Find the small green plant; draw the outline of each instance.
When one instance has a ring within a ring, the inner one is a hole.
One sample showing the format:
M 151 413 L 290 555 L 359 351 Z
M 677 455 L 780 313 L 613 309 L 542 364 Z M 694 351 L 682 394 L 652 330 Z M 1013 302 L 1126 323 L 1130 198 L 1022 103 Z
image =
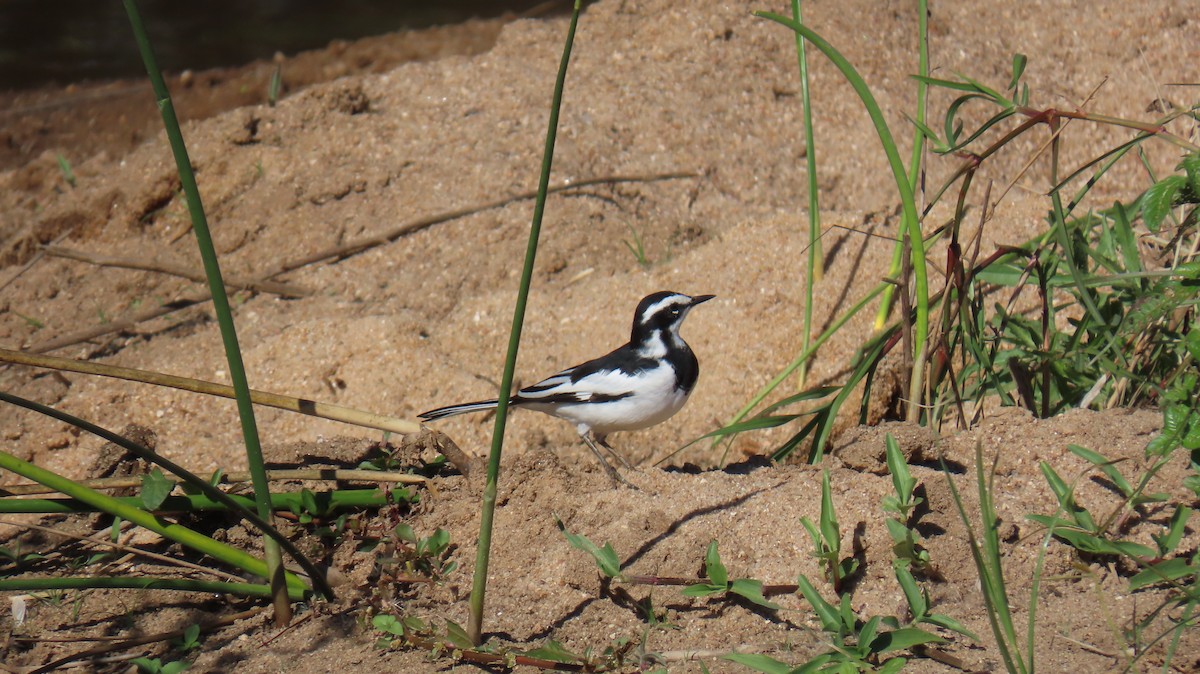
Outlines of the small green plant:
M 428 626 L 418 618 L 412 617 L 399 618 L 389 614 L 377 614 L 372 619 L 372 626 L 378 631 L 384 633 L 377 640 L 375 646 L 384 649 L 403 644 L 407 636 L 426 635 L 429 631 Z
M 905 597 L 911 618 L 906 626 L 925 624 L 932 625 L 961 634 L 977 641 L 979 637 L 967 629 L 958 621 L 946 615 L 931 613 L 928 593 L 923 586 L 919 586 L 911 572 L 908 563 L 903 560 L 896 560 L 893 564 L 895 575 Z M 896 630 L 905 625 L 895 617 L 884 617 L 883 622 Z
M 840 591 L 846 579 L 858 570 L 858 560 L 852 556 L 841 558 L 841 532 L 832 501 L 828 470 L 822 474 L 822 495 L 820 521 L 819 527 L 806 517 L 801 517 L 801 523 L 808 532 L 814 544 L 814 554 L 824 571 L 825 576 L 836 592 Z
M 730 580 L 726 568 L 719 557 L 718 544 L 714 539 L 708 546 L 705 557 L 705 577 L 707 582 L 699 583 L 688 586 L 681 592 L 687 597 L 702 597 L 714 595 L 737 595 L 755 604 L 772 610 L 779 609 L 779 605 L 769 601 L 763 595 L 763 585 L 761 581 L 747 578 Z
M 171 644 L 174 648 L 183 653 L 187 653 L 193 650 L 200 648 L 201 644 L 199 639 L 200 633 L 200 625 L 196 624 L 192 624 L 185 628 L 183 633 L 179 638 L 172 641 Z
M 1105 527 L 1097 524 L 1091 513 L 1076 501 L 1074 495 L 1074 485 L 1066 483 L 1048 463 L 1040 462 L 1040 468 L 1058 502 L 1058 512 L 1053 515 L 1027 515 L 1028 519 L 1048 528 L 1052 534 L 1082 552 L 1094 554 L 1124 555 L 1137 559 L 1148 559 L 1154 556 L 1154 550 L 1144 545 L 1130 541 L 1110 539 L 1106 534 Z
M 395 527 L 393 534 L 397 542 L 393 561 L 403 566 L 408 573 L 416 573 L 438 580 L 443 579 L 457 568 L 457 562 L 449 558 L 453 550 L 448 532 L 440 528 L 436 529 L 433 534 L 425 537 L 419 537 L 409 524 L 401 523 Z
M 632 224 L 627 225 L 630 232 L 632 241 L 628 240 L 623 240 L 623 242 L 633 255 L 637 263 L 644 268 L 648 268 L 651 264 L 646 254 L 640 233 L 634 228 Z
M 915 627 L 902 627 L 881 631 L 889 620 L 882 616 L 874 616 L 865 621 L 859 619 L 851 607 L 851 594 L 843 594 L 837 606 L 825 600 L 806 577 L 801 575 L 798 580 L 799 590 L 813 608 L 821 625 L 821 629 L 830 642 L 830 649 L 796 668 L 765 655 L 731 653 L 723 658 L 769 674 L 783 674 L 824 671 L 841 672 L 869 672 L 892 673 L 900 671 L 908 660 L 902 656 L 883 657 L 924 644 L 945 641 L 939 636 Z M 894 617 L 889 622 L 899 624 Z
M 138 669 L 141 674 L 177 674 L 191 668 L 191 663 L 186 661 L 173 661 L 164 663 L 158 658 L 150 658 L 142 657 L 131 661 Z
M 19 313 L 13 310 L 13 314 L 20 318 L 24 321 L 36 331 L 45 328 L 45 323 L 36 318 Z
M 1017 632 L 1007 591 L 1002 560 L 999 532 L 999 519 L 993 502 L 995 465 L 985 470 L 982 444 L 977 442 L 975 454 L 981 537 L 977 536 L 960 495 L 947 467 L 943 465 L 942 469 L 957 509 L 966 529 L 971 554 L 977 571 L 990 625 L 1006 670 L 1011 674 L 1031 674 L 1034 670 L 1034 647 L 1037 601 L 1045 543 L 1039 553 L 1030 594 L 1028 626 L 1023 639 Z
M 64 180 L 70 187 L 75 188 L 77 183 L 77 180 L 69 161 L 63 154 L 56 155 L 57 163 L 63 176 Z
M 608 578 L 622 582 L 627 580 L 626 576 L 622 573 L 620 561 L 610 543 L 606 542 L 603 547 L 598 547 L 585 536 L 567 531 L 564 523 L 555 514 L 555 523 L 567 539 L 571 546 L 592 556 L 602 574 Z
M 927 550 L 920 544 L 921 536 L 911 524 L 915 508 L 923 501 L 913 493 L 918 482 L 913 477 L 895 438 L 889 432 L 886 436 L 886 460 L 892 479 L 895 495 L 885 496 L 882 507 L 885 511 L 895 513 L 896 517 L 885 520 L 885 524 L 893 541 L 893 552 L 898 560 L 913 568 L 923 571 L 933 567 Z

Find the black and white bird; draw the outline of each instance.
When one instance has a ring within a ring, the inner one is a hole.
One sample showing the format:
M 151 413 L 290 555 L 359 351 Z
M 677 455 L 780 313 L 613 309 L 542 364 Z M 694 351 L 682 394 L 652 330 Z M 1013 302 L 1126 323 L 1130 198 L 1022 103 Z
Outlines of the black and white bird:
M 665 421 L 682 408 L 695 386 L 699 375 L 699 361 L 680 335 L 680 328 L 691 308 L 714 297 L 710 295 L 690 296 L 676 292 L 660 291 L 643 298 L 635 311 L 630 342 L 605 355 L 565 370 L 521 390 L 510 398 L 509 405 L 538 411 L 570 421 L 612 478 L 624 482 L 596 448 L 597 442 L 629 467 L 607 442 L 606 436 L 614 432 L 643 429 Z M 442 407 L 422 413 L 418 416 L 427 421 L 496 408 L 498 399 Z

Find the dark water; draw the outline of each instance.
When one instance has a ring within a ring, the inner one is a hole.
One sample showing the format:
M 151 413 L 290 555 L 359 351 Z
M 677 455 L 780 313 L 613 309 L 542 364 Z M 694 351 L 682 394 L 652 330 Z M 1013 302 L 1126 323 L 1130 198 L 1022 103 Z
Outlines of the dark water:
M 161 67 L 169 71 L 237 65 L 281 51 L 287 54 L 324 46 L 334 39 L 352 39 L 404 29 L 456 23 L 471 17 L 495 17 L 507 11 L 520 12 L 542 3 L 538 0 L 444 0 L 423 2 L 415 0 L 209 0 L 205 1 L 137 0 Z M 0 0 L 0 89 L 26 88 L 44 84 L 145 75 L 121 0 Z

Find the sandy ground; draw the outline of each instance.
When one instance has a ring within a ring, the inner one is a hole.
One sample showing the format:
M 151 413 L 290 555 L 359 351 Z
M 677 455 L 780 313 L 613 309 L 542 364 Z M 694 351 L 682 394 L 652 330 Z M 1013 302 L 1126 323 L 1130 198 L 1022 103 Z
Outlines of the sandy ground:
M 660 288 L 719 297 L 694 311 L 683 332 L 703 364 L 699 386 L 684 410 L 660 427 L 614 436 L 618 450 L 642 468 L 627 475 L 640 490 L 614 489 L 565 422 L 519 411 L 510 419 L 485 630 L 499 640 L 528 644 L 554 638 L 575 650 L 602 650 L 622 637 L 672 657 L 670 672 L 701 672 L 682 652 L 744 647 L 797 663 L 823 646 L 804 600 L 782 595 L 778 614 L 724 602 L 687 599 L 671 588 L 629 587 L 634 599 L 650 596 L 672 628 L 649 627 L 631 608 L 603 594 L 592 561 L 567 545 L 553 521 L 614 547 L 633 573 L 694 577 L 713 538 L 734 575 L 779 584 L 820 576 L 799 518 L 820 512 L 819 466 L 766 466 L 758 457 L 786 437 L 781 430 L 742 436 L 732 446 L 738 470 L 712 471 L 721 456 L 700 442 L 656 468 L 650 465 L 723 422 L 796 355 L 802 332 L 807 183 L 794 42 L 790 32 L 750 14 L 762 4 L 605 0 L 589 7 L 581 21 L 562 109 L 553 183 L 633 178 L 566 191 L 549 198 L 518 371 L 525 384 L 622 343 L 637 299 Z M 251 275 L 361 237 L 535 188 L 550 97 L 567 23 L 554 19 L 486 23 L 442 34 L 449 57 L 405 63 L 345 54 L 386 54 L 412 39 L 394 37 L 317 52 L 289 95 L 274 108 L 227 92 L 266 89 L 268 64 L 171 82 L 185 101 L 203 81 L 225 105 L 192 115 L 184 130 L 225 273 Z M 520 200 L 423 228 L 354 255 L 303 266 L 276 278 L 309 291 L 301 299 L 245 291 L 235 296 L 236 320 L 252 387 L 408 418 L 433 406 L 493 396 L 502 363 L 533 202 Z M 202 290 L 191 280 L 40 255 L 39 244 L 200 267 L 172 161 L 148 95 L 63 98 L 43 91 L 25 102 L 65 113 L 7 112 L 0 204 L 0 342 L 6 348 L 35 349 Z M 1082 444 L 1115 459 L 1133 476 L 1161 417 L 1154 411 L 1073 412 L 1042 422 L 1009 408 L 967 431 L 845 427 L 829 469 L 839 520 L 865 565 L 852 602 L 859 615 L 895 614 L 901 604 L 880 504 L 891 479 L 875 472 L 886 429 L 906 437 L 929 508 L 919 519 L 943 581 L 928 583 L 934 606 L 980 635 L 939 646 L 971 672 L 1000 669 L 965 538 L 935 457 L 942 454 L 962 470 L 955 479 L 971 504 L 975 445 L 999 459 L 996 482 L 1013 603 L 1022 626 L 1041 536 L 1024 515 L 1055 510 L 1037 462 L 1074 477 L 1087 467 L 1066 446 Z M 1166 84 L 1194 81 L 1200 26 L 1179 2 L 993 3 L 972 1 L 933 7 L 931 61 L 939 77 L 960 73 L 1003 87 L 1014 51 L 1029 55 L 1030 104 L 1151 120 L 1147 105 L 1160 98 L 1186 105 L 1195 91 Z M 348 578 L 337 604 L 319 608 L 281 634 L 257 619 L 205 636 L 193 671 L 322 672 L 363 664 L 404 673 L 466 669 L 421 653 L 377 650 L 364 607 L 394 597 L 396 612 L 465 624 L 480 491 L 478 477 L 442 476 L 408 520 L 418 532 L 448 529 L 460 568 L 444 584 L 381 590 L 371 575 L 376 557 L 340 547 L 331 562 Z M 887 271 L 897 197 L 874 130 L 850 88 L 826 61 L 814 58 L 812 77 L 827 275 L 816 290 L 816 325 L 840 315 Z M 200 473 L 241 468 L 240 434 L 232 402 L 111 380 L 9 367 L 0 372 L 0 387 L 120 430 L 131 422 L 154 430 L 160 452 Z M 1147 638 L 1130 635 L 1159 599 L 1127 592 L 1127 568 L 1050 543 L 1038 606 L 1037 664 L 1044 671 L 1119 671 Z M 916 18 L 909 4 L 854 1 L 806 8 L 806 19 L 853 62 L 869 83 L 907 157 Z M 126 329 L 59 346 L 53 354 L 224 382 L 227 368 L 212 312 L 203 303 Z M 140 634 L 167 630 L 240 609 L 201 595 L 94 592 L 69 605 L 36 604 L 24 626 L 3 615 L 5 634 Z M 1042 228 L 1048 177 L 1044 161 L 1022 170 L 1047 136 L 1041 132 L 986 163 L 977 180 L 1010 185 L 982 236 L 983 250 L 1022 242 Z M 85 476 L 103 442 L 26 412 L 4 407 L 0 424 L 7 451 L 67 475 Z M 263 409 L 258 418 L 269 456 L 326 455 L 335 437 L 379 441 L 379 432 Z M 872 326 L 865 313 L 820 351 L 811 381 L 835 381 Z M 1073 166 L 1128 138 L 1127 132 L 1076 121 L 1065 134 L 1063 165 Z M 1091 195 L 1097 208 L 1132 197 L 1147 185 L 1144 170 L 1130 161 Z M 493 428 L 487 415 L 455 418 L 437 426 L 468 451 L 482 456 Z M 76 644 L 8 642 L 7 666 L 30 667 L 72 651 Z M 1125 534 L 1149 544 L 1171 513 L 1150 506 Z M 1121 503 L 1100 481 L 1082 480 L 1080 499 L 1101 512 Z M 1200 639 L 1192 630 L 1172 661 L 1180 672 L 1199 667 Z M 1150 145 L 1149 163 L 1161 174 L 1179 161 L 1177 148 Z M 1159 489 L 1183 500 L 1180 468 L 1162 473 Z M 928 185 L 939 185 L 956 161 L 930 158 Z M 1135 663 L 1137 671 L 1162 667 L 1163 643 Z M 895 401 L 885 380 L 873 405 L 876 420 Z M 956 671 L 947 663 L 921 658 L 905 671 Z M 71 156 L 77 184 L 67 185 L 55 160 Z M 641 239 L 649 264 L 639 264 L 625 243 Z M 136 82 L 85 86 L 86 91 L 137 89 Z M 709 671 L 745 671 L 710 659 Z M 942 111 L 951 99 L 939 94 L 929 109 Z M 45 134 L 20 121 L 40 116 Z

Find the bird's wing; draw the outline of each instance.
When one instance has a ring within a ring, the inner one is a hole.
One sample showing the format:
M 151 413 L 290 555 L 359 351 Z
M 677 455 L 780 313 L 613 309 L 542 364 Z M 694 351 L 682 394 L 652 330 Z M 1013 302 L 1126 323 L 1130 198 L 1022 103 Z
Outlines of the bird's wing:
M 519 391 L 513 399 L 513 403 L 544 403 L 555 404 L 583 402 L 601 402 L 621 399 L 633 395 L 636 381 L 634 376 L 640 367 L 645 367 L 647 363 L 638 362 L 627 345 L 606 355 L 572 368 L 567 369 Z

